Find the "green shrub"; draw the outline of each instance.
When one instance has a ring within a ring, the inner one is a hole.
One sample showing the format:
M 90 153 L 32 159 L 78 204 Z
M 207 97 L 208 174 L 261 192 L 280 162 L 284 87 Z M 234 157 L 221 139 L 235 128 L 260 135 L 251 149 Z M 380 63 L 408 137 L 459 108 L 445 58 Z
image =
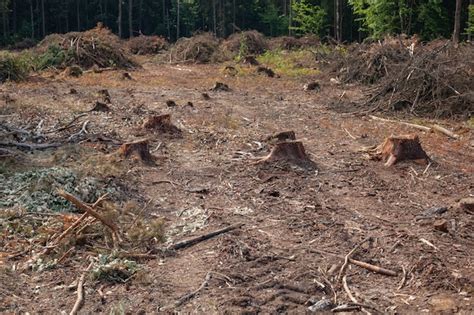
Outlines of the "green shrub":
M 16 55 L 9 53 L 4 52 L 0 54 L 0 82 L 2 83 L 8 80 L 17 81 L 21 81 L 27 78 L 28 72 L 28 63 L 20 55 Z
M 48 47 L 46 51 L 35 58 L 34 66 L 35 70 L 41 70 L 45 69 L 49 67 L 58 67 L 62 65 L 67 61 L 70 56 L 69 51 L 63 50 L 59 45 L 53 44 Z

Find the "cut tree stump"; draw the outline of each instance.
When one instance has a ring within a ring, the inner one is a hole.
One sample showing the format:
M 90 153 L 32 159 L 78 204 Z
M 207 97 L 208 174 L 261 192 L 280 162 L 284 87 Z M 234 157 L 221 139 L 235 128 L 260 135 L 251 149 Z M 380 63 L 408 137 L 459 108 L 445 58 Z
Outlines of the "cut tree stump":
M 110 104 L 111 102 L 111 97 L 109 91 L 106 89 L 102 89 L 97 92 L 99 98 L 102 98 L 103 102 Z
M 171 123 L 171 115 L 169 114 L 165 114 L 161 115 L 152 115 L 147 118 L 144 122 L 142 126 L 144 129 L 151 130 L 157 130 L 164 133 L 175 134 L 181 134 L 181 130 L 177 127 Z
M 303 87 L 304 91 L 314 91 L 319 92 L 321 88 L 319 83 L 317 82 L 312 82 L 305 84 Z
M 209 90 L 214 91 L 226 91 L 226 92 L 230 91 L 230 89 L 228 85 L 224 83 L 220 82 L 216 82 L 214 86 Z
M 258 66 L 260 64 L 255 57 L 256 56 L 250 55 L 246 56 L 240 61 L 244 64 L 246 64 L 254 66 Z
M 118 150 L 118 155 L 124 158 L 128 158 L 133 157 L 141 161 L 149 163 L 154 163 L 155 159 L 153 155 L 150 154 L 148 139 L 143 139 L 132 142 L 125 143 L 120 146 Z
M 260 66 L 257 69 L 257 73 L 262 74 L 264 74 L 269 77 L 278 77 L 272 69 L 266 67 Z
M 276 143 L 269 155 L 256 162 L 261 163 L 284 164 L 295 165 L 305 169 L 312 169 L 316 168 L 315 163 L 308 157 L 306 153 L 302 141 L 285 141 Z
M 111 111 L 110 107 L 106 104 L 98 101 L 96 101 L 93 108 L 88 111 L 93 112 L 107 112 Z
M 296 136 L 294 131 L 284 131 L 272 135 L 266 138 L 265 140 L 268 142 L 276 143 L 280 142 L 284 142 L 288 140 L 294 141 L 295 139 L 296 141 Z
M 421 146 L 418 135 L 410 134 L 410 135 L 392 136 L 386 138 L 384 142 L 373 150 L 374 151 L 368 153 L 373 159 L 385 161 L 385 166 L 389 167 L 400 161 L 407 160 L 414 160 L 418 162 L 428 163 L 431 160 Z

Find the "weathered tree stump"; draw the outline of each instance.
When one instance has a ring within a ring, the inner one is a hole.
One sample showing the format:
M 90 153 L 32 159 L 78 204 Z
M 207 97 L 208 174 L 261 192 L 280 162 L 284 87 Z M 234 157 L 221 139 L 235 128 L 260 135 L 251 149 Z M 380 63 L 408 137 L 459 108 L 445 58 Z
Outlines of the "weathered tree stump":
M 305 169 L 314 169 L 316 166 L 314 162 L 308 157 L 306 153 L 302 141 L 285 141 L 276 143 L 269 155 L 261 159 L 256 163 L 265 163 L 286 164 L 295 165 Z
M 319 83 L 317 82 L 311 82 L 304 85 L 303 88 L 306 91 L 314 91 L 319 92 L 321 88 Z
M 254 66 L 258 66 L 260 63 L 256 60 L 255 56 L 251 55 L 247 55 L 249 56 L 246 56 L 240 61 L 244 64 L 248 64 Z
M 400 161 L 407 160 L 414 160 L 420 162 L 427 163 L 431 160 L 421 146 L 418 136 L 411 134 L 412 135 L 391 136 L 385 139 L 385 141 L 374 150 L 374 152 L 369 153 L 373 159 L 385 161 L 385 166 L 389 167 Z
M 110 104 L 111 102 L 111 97 L 109 91 L 106 89 L 102 89 L 97 92 L 99 98 L 101 98 L 104 103 Z
M 181 130 L 177 127 L 171 123 L 171 115 L 169 114 L 165 114 L 161 115 L 152 115 L 147 118 L 144 122 L 142 126 L 144 129 L 151 130 L 156 130 L 164 133 L 175 134 L 180 134 Z
M 201 95 L 204 100 L 209 100 L 212 98 L 207 94 L 209 93 L 202 93 Z
M 225 67 L 223 71 L 224 74 L 230 76 L 236 76 L 238 74 L 238 70 L 234 67 L 229 65 Z
M 126 72 L 122 73 L 122 79 L 127 80 L 133 80 L 133 79 L 130 73 Z
M 275 72 L 271 69 L 266 67 L 260 66 L 257 69 L 257 73 L 262 74 L 264 74 L 269 77 L 276 77 L 276 76 Z
M 107 112 L 111 111 L 110 107 L 106 104 L 98 101 L 97 100 L 93 108 L 88 111 L 93 112 L 95 111 L 98 112 Z
M 224 83 L 220 82 L 216 82 L 214 86 L 209 90 L 214 91 L 226 91 L 226 92 L 230 91 L 230 89 L 228 85 Z
M 175 101 L 171 100 L 167 100 L 166 103 L 167 106 L 170 107 L 177 107 L 177 105 Z
M 268 142 L 275 143 L 288 141 L 288 140 L 292 141 L 296 140 L 296 136 L 294 131 L 284 131 L 272 135 L 266 138 L 265 140 Z
M 154 163 L 155 159 L 149 151 L 149 146 L 148 139 L 143 139 L 137 141 L 125 143 L 120 146 L 118 150 L 118 155 L 124 158 L 128 158 L 133 157 L 141 161 L 148 163 Z
M 63 73 L 64 76 L 79 77 L 83 74 L 83 70 L 78 66 L 74 65 L 66 68 Z

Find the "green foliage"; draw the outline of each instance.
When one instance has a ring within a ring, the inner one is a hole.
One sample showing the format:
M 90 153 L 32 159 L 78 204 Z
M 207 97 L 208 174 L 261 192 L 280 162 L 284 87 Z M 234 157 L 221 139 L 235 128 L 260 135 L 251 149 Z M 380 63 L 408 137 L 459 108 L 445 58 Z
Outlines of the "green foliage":
M 474 35 L 474 4 L 470 4 L 468 8 L 468 25 L 466 29 L 466 33 L 471 36 Z
M 239 50 L 237 57 L 236 55 L 236 61 L 240 60 L 249 54 L 248 43 L 247 45 L 247 40 L 244 34 L 243 33 L 241 34 Z
M 384 35 L 396 33 L 399 29 L 400 25 L 399 14 L 396 13 L 407 14 L 404 6 L 400 12 L 396 2 L 396 1 L 361 0 L 360 0 L 349 0 L 349 2 L 352 6 L 355 13 L 360 17 L 359 19 L 362 23 L 362 30 L 369 32 L 370 36 L 373 38 L 382 38 Z
M 266 65 L 272 69 L 278 74 L 290 77 L 301 77 L 318 74 L 320 72 L 310 66 L 314 61 L 314 56 L 312 52 L 308 50 L 282 51 L 284 50 L 276 50 L 272 51 L 268 51 L 256 58 L 261 63 Z
M 15 55 L 10 53 L 2 52 L 0 55 L 0 82 L 4 82 L 8 80 L 16 81 L 20 81 L 25 79 L 28 74 L 28 63 L 19 55 Z
M 64 50 L 58 45 L 53 44 L 48 47 L 47 51 L 37 57 L 35 63 L 35 70 L 41 70 L 45 69 L 49 67 L 56 67 L 60 66 L 66 62 L 69 57 L 69 53 Z
M 321 31 L 323 29 L 326 17 L 326 11 L 319 6 L 310 4 L 307 0 L 301 0 L 301 1 L 293 3 L 292 7 L 294 15 L 293 20 L 294 26 L 290 27 L 298 35 L 313 34 L 318 35 Z
M 268 28 L 267 35 L 274 36 L 281 35 L 287 32 L 288 28 L 288 18 L 285 16 L 279 13 L 277 6 L 273 2 L 269 2 L 264 9 L 264 11 L 259 14 L 263 24 Z
M 446 13 L 443 9 L 442 4 L 442 0 L 429 0 L 419 5 L 418 21 L 421 23 L 420 31 L 421 30 L 420 34 L 422 38 L 427 40 L 431 40 L 442 35 L 447 36 L 446 30 L 449 29 L 448 25 L 448 21 Z

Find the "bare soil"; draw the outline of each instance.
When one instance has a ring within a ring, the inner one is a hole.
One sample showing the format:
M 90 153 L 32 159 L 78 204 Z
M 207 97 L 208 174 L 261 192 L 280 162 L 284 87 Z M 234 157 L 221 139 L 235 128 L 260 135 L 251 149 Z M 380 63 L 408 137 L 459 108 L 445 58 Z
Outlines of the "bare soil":
M 110 94 L 110 112 L 87 112 L 88 130 L 124 142 L 148 138 L 150 151 L 156 158 L 154 165 L 130 161 L 121 172 L 106 176 L 97 170 L 94 174 L 123 187 L 116 203 L 132 200 L 145 207 L 147 216 L 164 218 L 169 243 L 204 234 L 233 224 L 244 223 L 240 228 L 156 259 L 138 260 L 143 270 L 124 283 L 114 284 L 88 280 L 85 285 L 85 303 L 80 313 L 115 313 L 134 314 L 178 312 L 185 313 L 305 313 L 314 302 L 324 298 L 340 304 L 351 302 L 338 277 L 345 256 L 364 239 L 371 238 L 355 251 L 353 258 L 398 272 L 396 277 L 374 273 L 350 263 L 345 272 L 348 287 L 359 303 L 372 306 L 382 313 L 473 313 L 474 276 L 473 263 L 473 214 L 458 205 L 459 200 L 473 195 L 474 173 L 473 131 L 463 122 L 435 121 L 462 135 L 457 141 L 439 133 L 424 133 L 404 125 L 373 120 L 366 116 L 333 111 L 334 102 L 347 104 L 362 97 L 362 87 L 334 85 L 325 74 L 303 79 L 273 78 L 252 74 L 224 77 L 221 65 L 167 65 L 145 62 L 142 69 L 130 72 L 133 80 L 122 80 L 120 70 L 86 74 L 78 78 L 65 78 L 53 73 L 42 73 L 25 83 L 1 85 L 1 92 L 15 100 L 2 103 L 1 119 L 20 126 L 35 125 L 43 118 L 45 126 L 52 126 L 58 121 L 66 122 L 79 113 L 89 111 L 98 99 L 97 92 L 106 88 Z M 86 257 L 92 250 L 81 246 L 59 266 L 41 272 L 12 270 L 32 257 L 30 251 L 9 259 L 20 248 L 12 248 L 4 238 L 0 248 L 0 313 L 51 313 L 70 312 L 76 300 L 76 292 L 65 288 L 77 279 L 88 264 Z M 57 165 L 80 169 L 92 155 L 102 157 L 93 166 L 107 168 L 109 155 L 118 149 L 120 144 L 98 141 L 24 154 L 13 162 L 4 161 L 3 167 L 19 170 Z M 359 148 L 380 144 L 387 136 L 417 133 L 423 148 L 434 162 L 429 167 L 407 161 L 386 168 L 383 162 L 367 159 Z M 270 153 L 273 145 L 265 140 L 274 133 L 293 130 L 316 168 L 308 169 L 256 161 Z M 151 114 L 171 114 L 171 122 L 182 131 L 179 135 L 142 129 L 142 124 Z M 320 83 L 320 91 L 303 91 L 304 84 L 315 79 Z M 217 81 L 229 84 L 230 91 L 209 91 Z M 198 289 L 209 274 L 207 285 L 195 295 L 177 304 L 182 297 Z M 438 215 L 429 209 L 447 207 L 447 212 Z M 444 229 L 435 228 L 441 219 L 447 222 Z M 167 107 L 166 100 L 175 100 L 177 106 Z M 211 99 L 204 99 L 201 93 L 207 93 Z

